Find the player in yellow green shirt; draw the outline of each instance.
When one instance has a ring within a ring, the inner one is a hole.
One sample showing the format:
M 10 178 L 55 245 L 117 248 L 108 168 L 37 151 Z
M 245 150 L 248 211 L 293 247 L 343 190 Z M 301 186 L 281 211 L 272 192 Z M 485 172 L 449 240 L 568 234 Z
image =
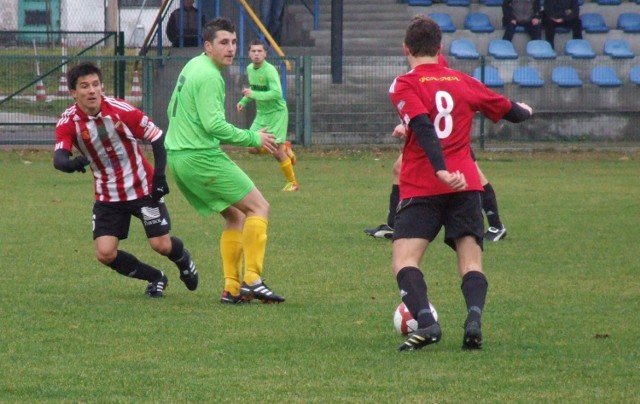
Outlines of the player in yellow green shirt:
M 262 147 L 274 154 L 278 149 L 274 136 L 265 130 L 238 129 L 225 120 L 225 83 L 221 73 L 224 68 L 232 64 L 237 50 L 237 43 L 234 23 L 226 18 L 218 18 L 206 24 L 203 29 L 204 53 L 191 59 L 181 71 L 168 107 L 169 124 L 165 141 L 169 166 L 180 190 L 191 205 L 205 217 L 214 212 L 220 213 L 226 222 L 220 240 L 220 247 L 224 277 L 224 289 L 220 299 L 221 303 L 238 303 L 255 299 L 268 303 L 279 303 L 286 300 L 266 286 L 261 278 L 266 247 L 269 204 L 251 180 L 229 157 L 221 148 L 220 144 L 251 147 Z M 241 267 L 244 260 L 244 275 Z
M 275 135 L 278 149 L 273 155 L 279 163 L 286 180 L 286 184 L 282 191 L 297 191 L 298 187 L 293 168 L 296 161 L 295 155 L 291 149 L 291 144 L 286 140 L 288 124 L 288 109 L 282 93 L 282 88 L 279 76 L 275 67 L 266 60 L 267 52 L 265 44 L 261 40 L 255 39 L 251 42 L 248 54 L 252 62 L 247 68 L 247 75 L 250 87 L 243 90 L 243 97 L 237 104 L 237 111 L 241 112 L 250 101 L 256 101 L 256 115 L 250 129 L 255 131 L 265 128 L 271 133 Z M 254 148 L 252 153 L 261 153 L 261 148 Z

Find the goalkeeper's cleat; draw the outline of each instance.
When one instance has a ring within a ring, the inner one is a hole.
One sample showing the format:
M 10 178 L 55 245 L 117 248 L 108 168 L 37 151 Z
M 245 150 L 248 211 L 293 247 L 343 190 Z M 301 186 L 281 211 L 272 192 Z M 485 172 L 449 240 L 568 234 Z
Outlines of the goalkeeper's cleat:
M 496 242 L 502 239 L 506 238 L 507 234 L 506 228 L 503 224 L 500 228 L 493 227 L 489 227 L 487 231 L 485 232 L 484 237 L 483 237 L 485 241 L 489 241 Z
M 381 238 L 392 239 L 393 237 L 393 228 L 392 228 L 386 224 L 382 224 L 376 228 L 368 229 L 363 230 L 366 234 L 375 238 Z
M 440 341 L 442 333 L 441 334 L 441 329 L 438 323 L 437 323 L 425 328 L 419 328 L 411 334 L 409 336 L 405 341 L 398 349 L 400 351 L 411 351 L 420 349 L 428 345 L 436 343 Z
M 175 264 L 178 265 L 180 272 L 180 280 L 184 283 L 188 290 L 193 291 L 197 289 L 198 283 L 198 274 L 195 263 L 193 261 L 187 249 L 185 247 L 183 257 Z
M 297 158 L 295 154 L 292 149 L 290 141 L 285 141 L 284 144 L 284 151 L 287 156 L 290 160 L 292 165 L 295 165 L 297 161 Z
M 283 187 L 282 191 L 289 192 L 298 191 L 299 187 L 299 186 L 297 182 L 287 182 L 285 186 Z
M 220 299 L 220 303 L 227 304 L 231 304 L 248 303 L 249 301 L 242 295 L 238 295 L 236 296 L 225 290 L 225 292 L 224 290 Z
M 468 350 L 481 349 L 482 343 L 482 336 L 480 323 L 477 321 L 470 321 L 465 323 L 464 330 L 464 334 L 462 348 Z
M 148 283 L 145 293 L 149 296 L 154 298 L 158 298 L 163 297 L 164 291 L 168 286 L 168 279 L 165 274 L 161 272 L 161 279 Z
M 243 282 L 240 290 L 240 294 L 248 301 L 254 300 L 254 298 L 259 300 L 263 303 L 272 303 L 277 304 L 285 301 L 284 297 L 279 295 L 274 292 L 262 281 L 256 285 L 250 286 Z

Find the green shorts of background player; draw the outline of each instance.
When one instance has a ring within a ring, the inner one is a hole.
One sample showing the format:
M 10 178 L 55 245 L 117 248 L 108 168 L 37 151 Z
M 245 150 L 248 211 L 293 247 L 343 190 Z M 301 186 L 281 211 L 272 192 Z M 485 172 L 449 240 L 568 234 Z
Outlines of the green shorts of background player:
M 279 163 L 286 181 L 283 191 L 298 191 L 298 185 L 293 168 L 296 162 L 296 157 L 291 148 L 291 144 L 286 139 L 288 124 L 288 109 L 282 93 L 282 89 L 278 73 L 274 66 L 265 60 L 267 55 L 266 46 L 262 41 L 255 39 L 251 42 L 248 54 L 252 62 L 247 68 L 247 75 L 250 87 L 243 89 L 243 97 L 237 104 L 237 111 L 242 112 L 245 106 L 252 101 L 256 101 L 256 116 L 250 129 L 255 131 L 266 128 L 269 132 L 276 136 L 276 143 L 278 143 L 278 150 L 273 155 Z M 254 148 L 249 151 L 256 154 L 264 153 L 264 149 Z

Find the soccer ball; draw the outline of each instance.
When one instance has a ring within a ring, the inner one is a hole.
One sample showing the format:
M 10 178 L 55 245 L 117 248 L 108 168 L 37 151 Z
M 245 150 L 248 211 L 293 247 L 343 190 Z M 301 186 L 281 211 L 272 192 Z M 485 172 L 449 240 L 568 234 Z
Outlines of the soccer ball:
M 406 336 L 413 332 L 417 329 L 417 321 L 413 318 L 411 314 L 406 307 L 404 303 L 400 303 L 397 307 L 394 314 L 394 326 L 397 333 L 401 335 Z M 430 303 L 431 312 L 437 322 L 438 319 L 438 315 L 436 310 L 434 306 Z

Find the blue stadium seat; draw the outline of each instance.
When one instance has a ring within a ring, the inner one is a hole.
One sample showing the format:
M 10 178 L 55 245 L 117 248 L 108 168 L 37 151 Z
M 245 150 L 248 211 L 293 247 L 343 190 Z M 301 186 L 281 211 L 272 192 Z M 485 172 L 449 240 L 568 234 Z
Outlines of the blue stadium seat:
M 431 6 L 432 4 L 432 0 L 408 0 L 408 4 L 412 6 Z
M 610 31 L 602 15 L 598 13 L 587 13 L 580 15 L 580 17 L 584 31 L 588 33 L 606 33 Z
M 480 4 L 481 3 L 488 7 L 501 7 L 503 3 L 503 0 L 480 0 Z
M 566 42 L 565 47 L 565 54 L 570 56 L 575 59 L 592 59 L 596 57 L 596 55 L 591 46 L 590 41 L 583 39 L 571 39 Z
M 527 54 L 535 59 L 554 59 L 558 56 L 549 43 L 545 40 L 531 40 L 527 43 L 526 50 Z
M 619 5 L 621 4 L 621 0 L 596 0 L 596 2 L 600 5 Z
M 470 6 L 470 0 L 446 0 L 446 4 L 449 6 L 453 6 L 466 7 Z
M 630 82 L 636 84 L 636 85 L 640 85 L 640 65 L 631 68 L 629 74 L 629 78 Z
M 429 17 L 433 19 L 439 25 L 442 32 L 452 33 L 456 31 L 456 29 L 453 23 L 452 19 L 450 15 L 446 13 L 436 12 L 429 14 Z
M 478 59 L 480 56 L 477 50 L 474 42 L 468 39 L 456 39 L 451 42 L 450 47 L 450 54 L 459 59 Z
M 560 87 L 581 87 L 583 83 L 579 77 L 577 72 L 575 68 L 568 66 L 555 66 L 552 71 L 552 77 L 551 75 L 552 82 Z
M 635 57 L 635 55 L 630 46 L 624 39 L 609 39 L 605 41 L 603 52 L 604 54 L 609 56 L 614 59 L 631 59 Z
M 613 68 L 608 66 L 595 66 L 591 69 L 590 78 L 592 83 L 597 85 L 601 87 L 617 87 L 622 85 L 622 81 L 618 78 L 617 74 Z
M 640 32 L 640 13 L 628 12 L 626 13 L 622 13 L 618 16 L 617 23 L 617 28 L 627 33 L 636 33 Z
M 511 41 L 504 40 L 500 39 L 494 39 L 490 41 L 488 47 L 488 54 L 498 59 L 517 59 L 518 55 Z
M 483 13 L 479 12 L 471 12 L 464 18 L 464 28 L 477 33 L 490 33 L 495 31 L 495 29 L 491 23 L 489 16 Z
M 498 70 L 494 67 L 490 66 L 484 66 L 484 84 L 488 87 L 504 87 L 504 81 L 500 77 Z M 472 76 L 478 80 L 482 81 L 481 75 L 482 73 L 482 67 L 478 67 L 474 69 Z
M 522 87 L 542 87 L 544 84 L 544 80 L 542 79 L 538 70 L 533 67 L 523 66 L 519 66 L 514 70 L 513 77 L 513 82 L 517 84 Z

